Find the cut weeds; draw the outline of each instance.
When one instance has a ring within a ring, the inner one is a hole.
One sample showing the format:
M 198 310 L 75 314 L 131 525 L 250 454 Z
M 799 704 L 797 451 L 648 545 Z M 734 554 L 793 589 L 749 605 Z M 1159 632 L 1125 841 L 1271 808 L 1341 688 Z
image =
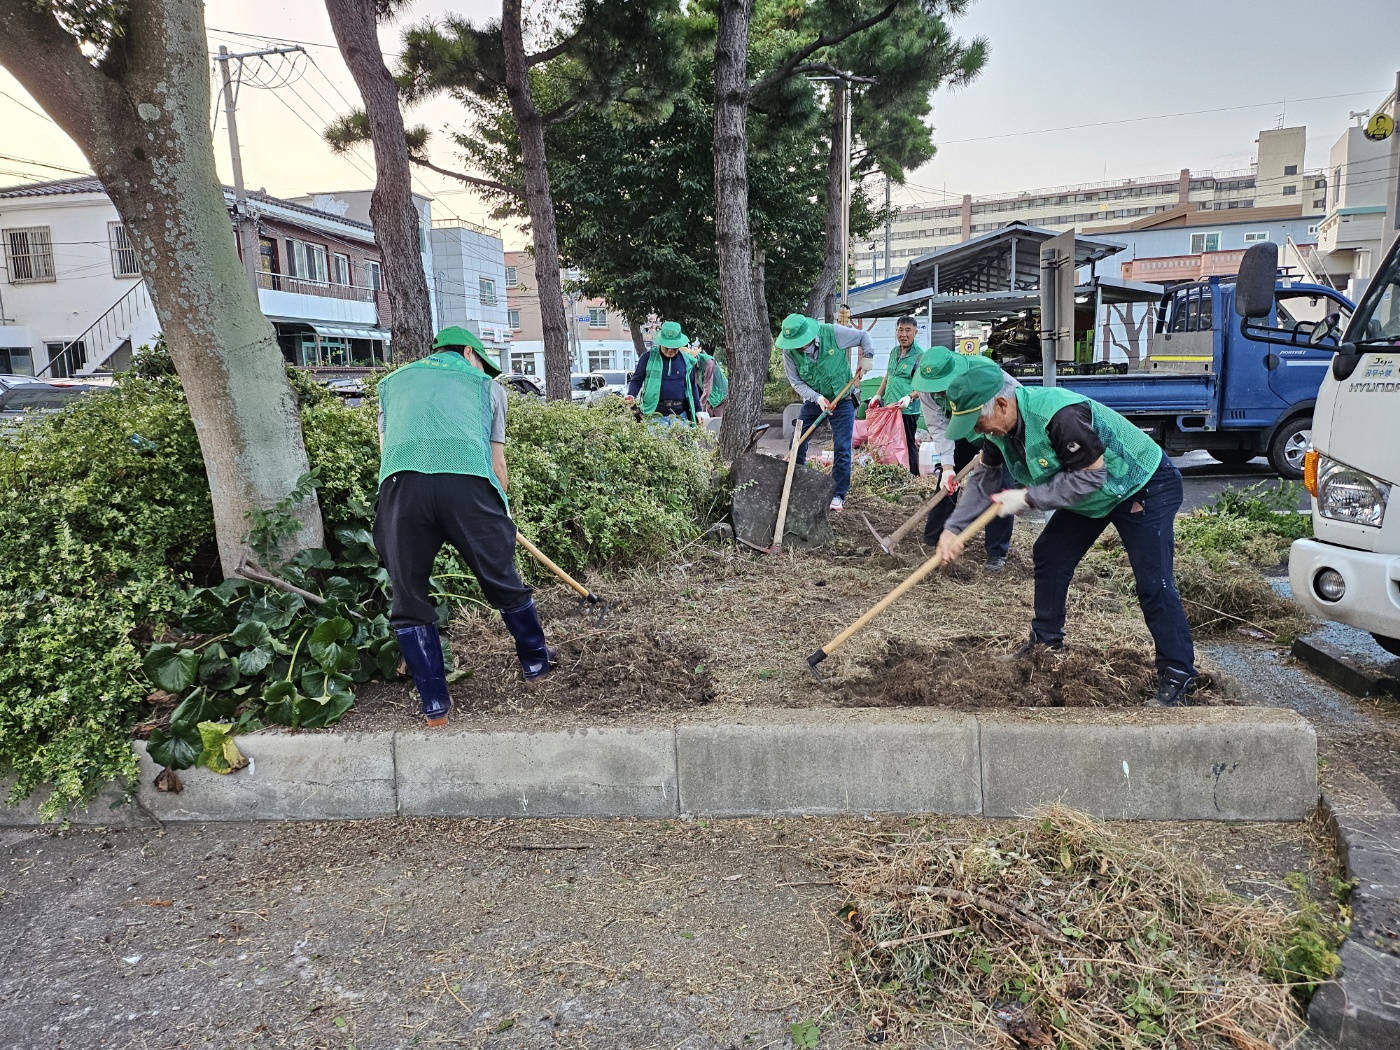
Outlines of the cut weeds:
M 1318 919 L 1316 906 L 1290 911 L 1279 904 L 1236 897 L 1202 866 L 1166 849 L 1141 843 L 1067 807 L 1052 807 L 1027 820 L 969 839 L 906 837 L 874 850 L 849 846 L 834 852 L 828 865 L 847 898 L 842 908 L 853 942 L 844 975 L 862 1013 L 894 1028 L 912 1029 L 950 1022 L 999 1040 L 996 1045 L 1086 1050 L 1193 1047 L 1197 1050 L 1263 1050 L 1284 1044 L 1303 1028 L 1294 993 L 1309 990 L 1334 972 L 1341 928 Z

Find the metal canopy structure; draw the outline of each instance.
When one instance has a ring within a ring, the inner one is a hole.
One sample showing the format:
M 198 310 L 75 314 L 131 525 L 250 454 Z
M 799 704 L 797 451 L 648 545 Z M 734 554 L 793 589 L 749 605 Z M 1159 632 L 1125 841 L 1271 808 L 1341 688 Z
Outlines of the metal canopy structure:
M 1035 290 L 1005 290 L 974 294 L 932 294 L 930 290 L 918 290 L 862 305 L 857 302 L 852 303 L 852 318 L 875 318 L 908 315 L 927 317 L 933 322 L 982 321 L 998 320 L 1023 310 L 1039 310 L 1038 271 Z M 1087 283 L 1076 286 L 1075 297 L 1105 304 L 1154 303 L 1160 300 L 1166 289 L 1159 285 L 1108 277 L 1095 277 Z M 1038 262 L 1038 249 L 1034 255 Z
M 1040 245 L 1057 235 L 1056 231 L 1013 223 L 1006 227 L 918 257 L 909 263 L 899 288 L 900 296 L 915 292 L 936 295 L 973 295 L 997 292 L 1036 291 L 1040 285 Z M 1075 241 L 1075 268 L 1087 266 L 1124 250 L 1124 244 L 1079 236 Z

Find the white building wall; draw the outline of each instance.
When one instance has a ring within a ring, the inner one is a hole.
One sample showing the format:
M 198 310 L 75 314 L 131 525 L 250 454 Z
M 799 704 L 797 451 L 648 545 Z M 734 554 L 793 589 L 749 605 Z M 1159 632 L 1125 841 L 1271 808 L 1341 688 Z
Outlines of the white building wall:
M 459 220 L 439 220 L 430 230 L 433 264 L 430 287 L 440 328 L 459 325 L 478 335 L 492 352 L 500 355 L 511 344 L 511 331 L 507 323 L 507 295 L 503 241 L 497 232 Z

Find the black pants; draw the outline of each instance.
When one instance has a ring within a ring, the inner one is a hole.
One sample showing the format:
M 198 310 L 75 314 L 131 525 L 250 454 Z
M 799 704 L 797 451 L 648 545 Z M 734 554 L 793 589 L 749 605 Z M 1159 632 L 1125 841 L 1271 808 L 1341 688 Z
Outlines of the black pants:
M 1007 557 L 1014 525 L 1014 516 L 996 518 L 982 531 L 987 558 Z M 952 498 L 945 498 L 929 512 L 924 531 L 924 542 L 929 545 L 935 545 L 960 496 L 960 492 Z M 964 440 L 955 442 L 954 457 L 954 469 L 959 472 L 970 463 L 980 449 L 978 444 Z M 1012 488 L 1014 483 L 1008 471 L 1003 466 L 1002 475 L 1002 488 Z
M 910 473 L 916 476 L 920 474 L 918 451 L 915 436 L 921 416 L 919 413 L 907 414 L 902 415 L 907 448 L 908 460 Z
M 453 546 L 475 576 L 488 603 L 497 609 L 511 609 L 526 603 L 532 593 L 515 568 L 516 528 L 494 486 L 486 478 L 459 474 L 427 474 L 403 470 L 385 479 L 380 488 L 373 532 L 374 542 L 393 584 L 390 623 L 395 629 L 438 622 L 428 582 L 435 558 L 445 542 Z

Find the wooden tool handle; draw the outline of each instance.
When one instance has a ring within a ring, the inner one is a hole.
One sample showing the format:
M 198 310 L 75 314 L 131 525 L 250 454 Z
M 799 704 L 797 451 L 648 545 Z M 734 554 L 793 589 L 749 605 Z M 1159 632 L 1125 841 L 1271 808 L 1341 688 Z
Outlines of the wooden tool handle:
M 888 549 L 892 551 L 918 524 L 926 520 L 928 513 L 949 493 L 940 485 L 939 491 L 916 510 L 905 523 L 898 528 L 888 539 Z M 981 462 L 981 455 L 980 451 L 964 468 L 955 475 L 955 479 L 960 487 L 965 479 Z
M 801 434 L 800 440 L 796 441 L 790 455 L 795 455 L 796 450 L 808 439 L 834 407 L 842 401 L 859 380 L 862 374 L 861 370 L 857 370 L 850 381 L 842 389 L 829 403 L 831 407 L 825 410 L 818 416 L 807 430 Z M 796 427 L 800 428 L 800 418 Z
M 785 522 L 792 484 L 797 464 L 797 452 L 804 439 L 800 432 L 800 422 L 794 429 L 793 443 L 789 451 L 785 480 L 780 500 L 771 547 L 776 550 L 782 546 L 785 529 Z
M 539 562 L 583 598 L 592 598 L 591 592 L 575 580 L 541 551 L 521 533 L 517 532 L 516 541 L 522 546 Z
M 809 658 L 809 664 L 814 664 L 830 655 L 927 576 L 942 565 L 942 555 L 935 553 L 904 581 L 869 610 Z M 961 535 L 966 541 L 981 533 L 992 520 L 997 517 L 1000 507 L 993 502 Z

